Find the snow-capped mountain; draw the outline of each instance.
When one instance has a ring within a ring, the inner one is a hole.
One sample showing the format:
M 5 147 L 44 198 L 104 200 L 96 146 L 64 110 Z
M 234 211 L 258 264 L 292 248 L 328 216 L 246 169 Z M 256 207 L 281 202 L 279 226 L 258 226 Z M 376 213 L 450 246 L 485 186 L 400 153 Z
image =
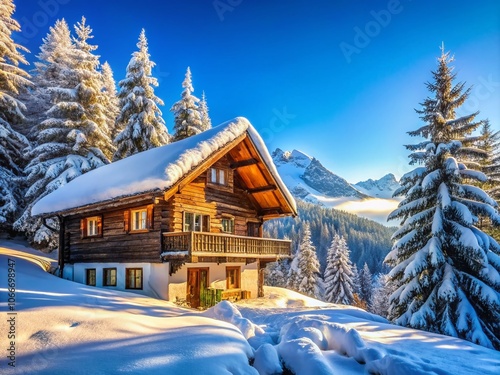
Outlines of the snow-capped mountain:
M 283 151 L 278 148 L 272 154 L 274 162 L 279 170 L 280 175 L 291 192 L 298 198 L 303 199 L 310 195 L 318 195 L 334 198 L 347 197 L 366 198 L 367 196 L 351 185 L 349 182 L 330 171 L 322 165 L 320 161 L 298 150 L 288 151 Z
M 367 195 L 372 197 L 385 198 L 391 198 L 393 194 L 400 186 L 394 175 L 391 173 L 386 175 L 378 180 L 368 179 L 369 180 L 359 182 L 354 185 L 357 189 Z
M 394 176 L 390 173 L 378 180 L 369 180 L 352 184 L 324 167 L 319 160 L 298 150 L 286 151 L 277 148 L 272 154 L 273 160 L 284 182 L 292 194 L 298 199 L 308 202 L 343 210 L 387 224 L 386 219 L 389 212 L 396 208 L 398 201 L 390 198 L 399 185 Z

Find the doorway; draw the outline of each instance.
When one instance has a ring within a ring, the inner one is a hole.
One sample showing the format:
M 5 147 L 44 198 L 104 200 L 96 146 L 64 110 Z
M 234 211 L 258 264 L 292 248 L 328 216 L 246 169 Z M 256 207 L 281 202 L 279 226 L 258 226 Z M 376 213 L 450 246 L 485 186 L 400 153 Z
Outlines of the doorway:
M 201 304 L 201 300 L 200 296 L 205 292 L 208 287 L 208 268 L 188 268 L 187 287 L 187 291 L 186 300 L 192 308 L 198 308 Z

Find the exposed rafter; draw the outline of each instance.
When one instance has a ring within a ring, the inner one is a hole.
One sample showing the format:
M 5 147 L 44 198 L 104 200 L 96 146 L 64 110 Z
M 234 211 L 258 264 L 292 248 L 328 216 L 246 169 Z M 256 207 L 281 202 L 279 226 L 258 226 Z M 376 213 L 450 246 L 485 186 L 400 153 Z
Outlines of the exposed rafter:
M 230 164 L 230 168 L 234 170 L 235 169 L 237 169 L 243 167 L 257 164 L 259 162 L 258 160 L 254 158 L 250 158 L 250 159 L 238 161 L 236 161 Z
M 269 191 L 273 191 L 277 189 L 276 185 L 268 185 L 264 186 L 250 189 L 248 189 L 245 191 L 249 194 L 253 194 L 265 192 Z

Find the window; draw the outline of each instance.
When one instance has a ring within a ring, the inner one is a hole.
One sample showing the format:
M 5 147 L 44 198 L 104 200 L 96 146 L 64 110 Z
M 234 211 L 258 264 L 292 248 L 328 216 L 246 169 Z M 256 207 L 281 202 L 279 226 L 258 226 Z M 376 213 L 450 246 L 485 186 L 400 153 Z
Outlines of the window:
M 143 232 L 148 231 L 153 229 L 153 204 L 147 206 L 135 208 L 128 210 L 124 210 L 124 230 L 127 232 Z
M 131 223 L 131 229 L 132 231 L 143 230 L 147 229 L 147 209 L 141 209 L 137 210 L 132 210 L 131 213 L 132 222 Z
M 127 268 L 126 271 L 126 289 L 142 289 L 143 281 L 143 269 L 141 268 Z
M 234 219 L 232 218 L 222 218 L 221 221 L 222 232 L 229 233 L 234 233 Z
M 213 184 L 228 186 L 228 174 L 227 170 L 218 168 L 211 167 L 213 168 L 210 168 L 208 176 L 209 176 L 209 182 Z
M 226 267 L 226 271 L 227 289 L 236 289 L 240 288 L 240 279 L 241 271 L 239 266 L 235 267 L 231 266 L 232 267 Z
M 81 237 L 84 238 L 93 237 L 97 237 L 102 235 L 102 216 L 92 216 L 94 217 L 89 217 L 81 219 L 80 227 L 81 233 Z
M 210 230 L 210 215 L 204 215 L 196 213 L 188 212 L 184 212 L 184 223 L 183 227 L 185 232 L 195 231 L 202 232 L 200 231 L 209 232 Z
M 96 269 L 94 268 L 90 269 L 86 269 L 86 285 L 92 286 L 96 286 Z
M 117 272 L 116 268 L 104 268 L 103 271 L 103 286 L 116 286 L 116 278 Z

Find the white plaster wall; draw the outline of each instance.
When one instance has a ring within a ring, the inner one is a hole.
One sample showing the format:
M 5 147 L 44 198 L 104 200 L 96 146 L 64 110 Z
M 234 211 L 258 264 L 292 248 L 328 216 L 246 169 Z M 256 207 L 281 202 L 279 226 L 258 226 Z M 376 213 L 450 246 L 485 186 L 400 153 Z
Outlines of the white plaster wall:
M 170 276 L 168 287 L 168 300 L 173 301 L 186 298 L 187 282 L 187 268 L 208 268 L 209 286 L 218 289 L 226 289 L 226 266 L 241 266 L 241 289 L 251 291 L 251 298 L 257 298 L 258 280 L 257 263 L 255 262 L 247 265 L 244 263 L 222 263 L 218 265 L 213 263 L 187 263 L 180 268 L 176 273 Z
M 85 284 L 86 271 L 85 270 L 89 268 L 96 268 L 96 287 L 101 287 L 101 288 L 131 292 L 158 298 L 166 298 L 169 296 L 161 292 L 160 283 L 162 282 L 161 271 L 160 267 L 152 267 L 154 264 L 146 263 L 77 263 L 73 265 L 73 281 Z M 143 272 L 143 290 L 125 288 L 125 268 L 142 268 Z M 103 286 L 103 268 L 117 268 L 117 286 Z M 163 266 L 165 272 L 168 277 L 168 264 L 158 264 L 158 266 Z M 168 279 L 166 281 L 166 285 L 168 285 Z M 66 272 L 66 266 L 65 267 L 65 274 Z
M 158 298 L 169 300 L 168 292 L 169 290 L 168 285 L 170 280 L 169 273 L 169 263 L 152 263 L 150 271 L 150 286 L 156 293 Z

